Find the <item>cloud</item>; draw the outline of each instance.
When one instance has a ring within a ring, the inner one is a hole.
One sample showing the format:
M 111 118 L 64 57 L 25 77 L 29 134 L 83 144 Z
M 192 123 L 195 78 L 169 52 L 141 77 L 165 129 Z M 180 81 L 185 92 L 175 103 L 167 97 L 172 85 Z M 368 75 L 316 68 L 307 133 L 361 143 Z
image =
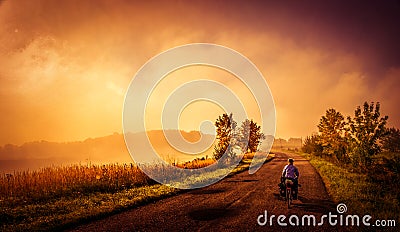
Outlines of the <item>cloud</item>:
M 384 112 L 390 116 L 392 125 L 399 127 L 400 118 L 397 101 L 400 97 L 398 81 L 399 74 L 398 49 L 398 31 L 391 19 L 397 19 L 392 10 L 387 10 L 387 15 L 383 17 L 381 10 L 375 17 L 370 3 L 364 11 L 356 7 L 341 10 L 340 4 L 318 4 L 304 3 L 300 9 L 297 5 L 257 2 L 253 4 L 214 2 L 187 3 L 183 2 L 148 2 L 144 3 L 120 1 L 84 1 L 44 1 L 5 1 L 0 4 L 0 88 L 1 129 L 0 143 L 22 143 L 26 141 L 46 139 L 55 141 L 76 140 L 110 134 L 115 131 L 121 131 L 121 121 L 123 94 L 135 73 L 148 59 L 169 48 L 187 43 L 200 42 L 217 43 L 239 51 L 253 62 L 265 76 L 276 102 L 278 119 L 277 132 L 282 137 L 305 136 L 315 130 L 320 116 L 329 108 L 334 107 L 346 114 L 351 114 L 357 105 L 361 105 L 365 101 L 380 101 Z M 240 84 L 227 78 L 218 79 L 234 90 L 243 98 L 247 96 Z M 248 104 L 249 110 L 255 114 L 255 104 Z M 371 20 L 367 23 L 361 19 L 365 16 Z M 371 35 L 365 35 L 364 31 L 371 31 Z
M 375 101 L 381 102 L 381 110 L 384 115 L 389 115 L 389 126 L 394 126 L 399 128 L 400 116 L 400 110 L 399 106 L 400 92 L 399 94 L 400 86 L 400 68 L 392 68 L 387 70 L 386 74 L 380 81 L 376 83 L 375 87 L 371 95 L 376 99 Z

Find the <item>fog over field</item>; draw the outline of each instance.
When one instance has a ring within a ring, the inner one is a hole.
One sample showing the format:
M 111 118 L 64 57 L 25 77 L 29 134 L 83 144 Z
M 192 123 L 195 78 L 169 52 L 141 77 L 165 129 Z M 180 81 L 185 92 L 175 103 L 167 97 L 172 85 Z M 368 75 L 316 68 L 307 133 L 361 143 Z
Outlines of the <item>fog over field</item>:
M 57 142 L 39 141 L 26 143 L 20 146 L 9 144 L 0 147 L 0 172 L 11 172 L 14 170 L 34 170 L 38 168 L 54 165 L 66 165 L 79 163 L 84 165 L 91 164 L 126 163 L 130 163 L 134 162 L 126 148 L 123 134 L 114 133 L 113 135 L 95 138 L 90 138 L 83 141 L 59 143 Z M 173 148 L 165 138 L 163 131 L 149 131 L 147 134 L 154 149 L 166 162 L 183 162 L 192 160 L 196 158 L 208 157 L 212 158 L 213 145 L 203 153 L 196 155 L 188 155 Z M 186 142 L 192 143 L 198 141 L 201 135 L 206 142 L 213 144 L 214 136 L 207 134 L 202 134 L 196 131 L 188 132 L 180 131 Z M 142 149 L 144 153 L 153 151 L 146 151 L 140 147 L 142 144 L 141 139 L 146 138 L 144 133 L 127 134 L 137 141 L 133 146 L 139 146 L 138 150 Z M 183 146 L 183 144 L 173 143 L 177 146 Z

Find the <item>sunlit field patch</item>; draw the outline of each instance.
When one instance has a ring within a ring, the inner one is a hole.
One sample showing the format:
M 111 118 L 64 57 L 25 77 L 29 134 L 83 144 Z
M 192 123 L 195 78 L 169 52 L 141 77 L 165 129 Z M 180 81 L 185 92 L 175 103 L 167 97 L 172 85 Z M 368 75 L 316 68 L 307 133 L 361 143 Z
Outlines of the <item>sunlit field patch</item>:
M 181 190 L 157 183 L 148 177 L 135 164 L 110 164 L 106 165 L 78 165 L 44 168 L 37 171 L 29 171 L 0 174 L 0 231 L 41 230 L 47 230 L 64 229 L 88 220 L 98 218 L 179 193 Z M 215 160 L 203 159 L 176 165 L 182 168 L 198 168 L 207 166 L 215 162 Z M 205 178 L 211 178 L 220 176 L 221 170 L 217 169 L 204 175 L 188 178 L 188 181 L 201 181 Z M 251 161 L 249 154 L 229 175 L 247 170 Z M 164 169 L 162 165 L 154 165 L 153 169 Z

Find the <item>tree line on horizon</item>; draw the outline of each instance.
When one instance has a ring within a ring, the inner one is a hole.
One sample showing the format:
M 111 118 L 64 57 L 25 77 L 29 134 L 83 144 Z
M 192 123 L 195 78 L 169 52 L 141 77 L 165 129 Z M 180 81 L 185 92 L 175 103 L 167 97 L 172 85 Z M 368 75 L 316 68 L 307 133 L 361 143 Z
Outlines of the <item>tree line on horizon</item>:
M 326 158 L 340 164 L 353 166 L 365 171 L 375 164 L 382 163 L 382 159 L 378 162 L 378 154 L 384 152 L 392 154 L 390 158 L 385 157 L 385 167 L 398 173 L 399 169 L 400 137 L 400 130 L 396 128 L 390 128 L 386 127 L 388 116 L 381 116 L 380 111 L 380 103 L 369 102 L 364 102 L 363 106 L 358 106 L 355 111 L 353 117 L 349 116 L 345 118 L 342 113 L 332 108 L 327 110 L 324 116 L 321 117 L 318 126 L 318 134 L 316 134 L 306 137 L 302 148 L 303 152 L 312 154 Z

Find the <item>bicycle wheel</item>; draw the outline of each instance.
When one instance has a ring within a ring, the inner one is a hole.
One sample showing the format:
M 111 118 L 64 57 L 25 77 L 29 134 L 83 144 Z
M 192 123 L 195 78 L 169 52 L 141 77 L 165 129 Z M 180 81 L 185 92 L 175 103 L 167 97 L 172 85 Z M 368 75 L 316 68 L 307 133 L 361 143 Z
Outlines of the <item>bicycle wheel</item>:
M 286 198 L 288 207 L 289 209 L 292 201 L 292 192 L 291 188 L 287 188 L 287 189 L 286 193 L 287 191 Z

